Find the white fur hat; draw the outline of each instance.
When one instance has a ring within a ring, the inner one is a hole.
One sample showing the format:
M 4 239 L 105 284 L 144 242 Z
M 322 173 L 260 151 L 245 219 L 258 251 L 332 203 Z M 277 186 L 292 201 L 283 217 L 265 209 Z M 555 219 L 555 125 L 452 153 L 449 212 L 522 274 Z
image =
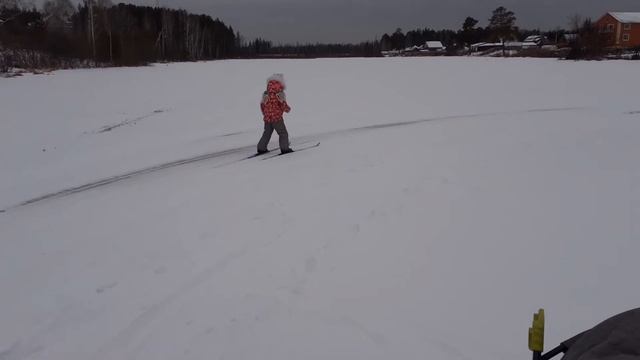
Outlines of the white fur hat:
M 285 80 L 284 79 L 284 75 L 280 73 L 278 73 L 271 75 L 267 80 L 267 84 L 271 81 L 276 81 L 280 83 L 286 88 Z

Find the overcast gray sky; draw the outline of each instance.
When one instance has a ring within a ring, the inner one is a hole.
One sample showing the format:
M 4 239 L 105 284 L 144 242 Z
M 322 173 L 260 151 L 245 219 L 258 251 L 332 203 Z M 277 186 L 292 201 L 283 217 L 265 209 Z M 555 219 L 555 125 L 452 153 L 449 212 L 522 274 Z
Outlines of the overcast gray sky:
M 518 27 L 552 29 L 556 27 L 567 27 L 569 17 L 575 14 L 595 18 L 608 11 L 640 11 L 640 0 L 432 0 L 132 0 L 127 2 L 153 6 L 158 2 L 161 6 L 182 8 L 192 12 L 204 13 L 217 17 L 240 32 L 245 38 L 250 39 L 260 36 L 276 43 L 291 42 L 355 42 L 374 39 L 399 27 L 405 31 L 425 27 L 458 29 L 468 15 L 480 20 L 480 26 L 486 26 L 492 10 L 499 6 L 504 6 L 516 13 Z

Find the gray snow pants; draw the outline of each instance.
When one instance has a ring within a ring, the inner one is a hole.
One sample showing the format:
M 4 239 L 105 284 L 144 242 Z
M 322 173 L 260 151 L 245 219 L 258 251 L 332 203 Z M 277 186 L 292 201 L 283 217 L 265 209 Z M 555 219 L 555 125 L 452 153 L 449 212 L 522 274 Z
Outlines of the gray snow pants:
M 271 123 L 269 122 L 265 122 L 263 134 L 258 144 L 257 148 L 258 152 L 263 152 L 267 150 L 267 147 L 272 135 L 274 130 L 276 131 L 279 136 L 279 141 L 280 151 L 284 150 L 289 149 L 290 146 L 288 134 L 286 127 L 283 120 Z

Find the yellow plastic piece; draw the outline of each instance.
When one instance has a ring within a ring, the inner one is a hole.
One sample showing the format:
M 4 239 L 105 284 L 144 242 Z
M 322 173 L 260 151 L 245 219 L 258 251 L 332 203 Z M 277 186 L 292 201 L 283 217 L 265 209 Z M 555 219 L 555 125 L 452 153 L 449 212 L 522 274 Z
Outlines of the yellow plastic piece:
M 536 352 L 543 352 L 544 346 L 544 336 L 545 320 L 544 309 L 540 309 L 538 313 L 534 314 L 532 326 L 529 330 L 529 350 Z

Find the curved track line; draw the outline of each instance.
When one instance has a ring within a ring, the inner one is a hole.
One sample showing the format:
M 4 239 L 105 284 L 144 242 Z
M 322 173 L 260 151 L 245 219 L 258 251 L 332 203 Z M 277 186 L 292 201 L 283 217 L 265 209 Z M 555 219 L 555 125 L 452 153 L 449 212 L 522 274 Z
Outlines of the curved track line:
M 39 196 L 4 209 L 0 209 L 0 214 L 15 208 L 34 204 L 49 200 L 63 197 L 97 188 L 105 186 L 125 180 L 171 168 L 199 162 L 230 155 L 248 152 L 254 149 L 254 145 L 251 145 L 205 154 L 161 164 L 123 174 L 110 177 L 92 182 L 82 185 Z M 567 107 L 565 108 L 547 108 L 516 111 L 496 112 L 446 116 L 391 123 L 364 126 L 331 131 L 314 135 L 303 136 L 298 138 L 301 142 L 305 142 L 342 134 L 346 134 L 370 130 L 376 130 L 413 125 L 427 122 L 447 120 L 476 118 L 489 116 L 543 112 L 555 112 L 572 111 L 584 109 L 583 107 Z M 243 158 L 223 165 L 228 165 L 244 159 Z
M 135 177 L 175 167 L 192 163 L 211 159 L 237 153 L 244 152 L 251 150 L 255 146 L 247 146 L 236 148 L 197 156 L 161 164 L 135 171 L 110 177 L 93 182 L 47 194 L 25 201 L 0 211 L 5 212 L 14 208 L 29 205 L 56 198 L 58 198 L 93 189 Z

